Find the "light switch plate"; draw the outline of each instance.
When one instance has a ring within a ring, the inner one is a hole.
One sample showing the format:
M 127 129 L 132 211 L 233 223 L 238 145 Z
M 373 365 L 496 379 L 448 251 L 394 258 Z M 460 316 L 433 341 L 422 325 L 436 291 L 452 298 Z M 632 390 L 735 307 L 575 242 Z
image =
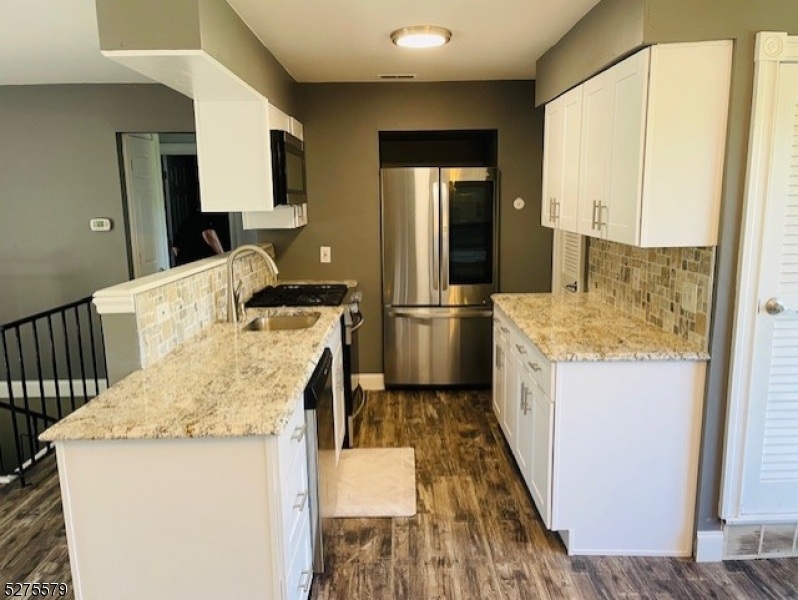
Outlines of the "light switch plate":
M 325 246 L 320 246 L 320 263 L 331 263 L 331 247 Z

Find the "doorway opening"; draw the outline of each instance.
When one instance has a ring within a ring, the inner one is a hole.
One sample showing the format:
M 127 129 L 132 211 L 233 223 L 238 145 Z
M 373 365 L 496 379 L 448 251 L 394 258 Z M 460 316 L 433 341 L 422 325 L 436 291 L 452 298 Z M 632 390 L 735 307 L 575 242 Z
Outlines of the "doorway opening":
M 130 278 L 138 278 L 177 266 L 178 262 L 175 240 L 182 225 L 188 222 L 190 217 L 200 212 L 200 192 L 195 132 L 185 133 L 121 133 L 118 140 L 123 199 L 127 234 Z M 224 252 L 240 242 L 242 232 L 240 218 L 228 213 L 203 213 L 211 222 Z

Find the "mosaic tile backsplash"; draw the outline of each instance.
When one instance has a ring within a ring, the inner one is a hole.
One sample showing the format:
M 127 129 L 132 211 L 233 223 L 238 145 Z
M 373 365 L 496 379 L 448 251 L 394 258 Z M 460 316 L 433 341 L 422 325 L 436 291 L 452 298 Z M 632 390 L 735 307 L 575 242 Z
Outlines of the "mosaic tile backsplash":
M 707 348 L 715 255 L 715 248 L 639 248 L 602 240 L 590 239 L 588 253 L 588 292 L 601 294 L 604 300 L 632 315 Z
M 227 316 L 226 285 L 226 267 L 223 263 L 213 267 L 163 286 L 137 295 L 135 299 L 141 363 L 142 368 L 148 367 L 216 321 L 225 320 Z M 274 282 L 262 258 L 254 253 L 244 255 L 236 259 L 234 266 L 234 281 L 241 280 L 244 300 L 249 299 L 254 292 Z M 167 307 L 166 311 L 158 311 L 159 307 Z

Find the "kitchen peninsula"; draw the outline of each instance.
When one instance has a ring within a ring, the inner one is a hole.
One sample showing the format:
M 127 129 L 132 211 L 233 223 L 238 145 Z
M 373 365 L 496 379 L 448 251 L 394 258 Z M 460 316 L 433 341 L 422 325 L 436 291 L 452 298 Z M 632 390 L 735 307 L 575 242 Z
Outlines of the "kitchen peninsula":
M 249 309 L 241 323 L 224 323 L 224 278 L 218 273 L 225 261 L 217 258 L 199 262 L 186 270 L 164 273 L 99 292 L 97 298 L 114 298 L 119 312 L 133 308 L 138 329 L 142 368 L 121 379 L 101 395 L 42 434 L 41 440 L 55 442 L 75 595 L 77 599 L 112 598 L 117 600 L 184 598 L 307 598 L 312 580 L 310 482 L 304 390 L 326 347 L 340 354 L 342 307 Z M 318 319 L 307 328 L 251 332 L 244 327 L 257 316 L 317 313 Z M 237 269 L 250 294 L 259 287 L 257 265 L 246 254 Z M 165 335 L 189 334 L 192 327 L 200 328 L 163 356 Z M 340 363 L 333 363 L 333 380 L 341 381 Z M 171 315 L 171 319 L 152 319 L 151 312 Z

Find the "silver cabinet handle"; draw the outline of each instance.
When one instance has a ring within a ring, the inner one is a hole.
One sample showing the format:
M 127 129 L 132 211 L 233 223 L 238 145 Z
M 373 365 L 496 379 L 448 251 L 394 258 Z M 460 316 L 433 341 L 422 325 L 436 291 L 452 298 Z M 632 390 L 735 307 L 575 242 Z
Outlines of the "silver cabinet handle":
M 529 405 L 527 399 L 527 394 L 531 390 L 524 385 L 526 384 L 522 384 L 521 399 L 521 408 L 525 416 L 529 409 Z
M 308 496 L 309 495 L 308 490 L 301 492 L 297 495 L 294 505 L 293 503 L 293 508 L 298 509 L 300 513 L 303 511 L 307 502 Z
M 535 372 L 540 372 L 542 369 L 542 367 L 537 363 L 528 362 L 528 364 L 532 369 Z
M 302 426 L 297 426 L 292 435 L 291 439 L 296 441 L 301 442 L 305 435 L 307 428 L 307 424 L 300 425 Z
M 496 351 L 496 366 L 497 370 L 502 368 L 503 358 L 503 353 L 501 348 L 497 346 Z
M 560 209 L 559 209 L 561 202 L 557 200 L 555 196 L 554 203 L 554 221 L 559 220 L 560 216 Z
M 591 228 L 593 230 L 597 229 L 596 222 L 597 224 L 597 219 L 598 201 L 594 199 L 593 204 Z
M 516 348 L 517 348 L 520 354 L 527 354 L 527 350 L 522 345 L 518 344 L 516 344 Z
M 501 331 L 506 334 L 509 334 L 510 332 L 510 330 L 509 329 L 502 326 L 500 326 Z
M 597 206 L 596 229 L 600 230 L 604 224 L 602 221 L 602 209 L 606 208 L 602 201 L 598 201 Z
M 551 222 L 555 222 L 556 220 L 554 209 L 555 201 L 555 197 L 550 197 L 549 200 L 549 221 Z
M 298 589 L 305 591 L 309 590 L 312 579 L 312 569 L 307 570 L 302 570 L 301 575 L 300 583 Z

